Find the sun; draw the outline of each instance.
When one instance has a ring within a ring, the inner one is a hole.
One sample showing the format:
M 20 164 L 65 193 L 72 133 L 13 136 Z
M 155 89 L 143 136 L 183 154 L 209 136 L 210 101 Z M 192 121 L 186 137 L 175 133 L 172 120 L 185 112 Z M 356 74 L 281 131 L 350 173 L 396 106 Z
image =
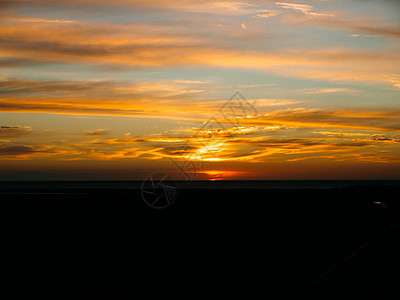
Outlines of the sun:
M 218 170 L 203 170 L 201 173 L 205 174 L 210 177 L 207 179 L 211 181 L 222 180 L 231 179 L 245 172 L 234 171 Z

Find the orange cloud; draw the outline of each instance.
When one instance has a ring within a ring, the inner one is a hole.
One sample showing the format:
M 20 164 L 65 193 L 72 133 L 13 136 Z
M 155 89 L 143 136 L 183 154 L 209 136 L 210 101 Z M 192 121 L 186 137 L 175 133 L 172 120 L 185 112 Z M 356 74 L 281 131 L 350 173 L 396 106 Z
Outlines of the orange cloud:
M 397 151 L 400 140 L 400 135 L 359 132 L 340 132 L 337 126 L 331 126 L 337 131 L 313 131 L 311 125 L 308 131 L 301 130 L 301 134 L 291 138 L 282 138 L 282 136 L 293 135 L 296 131 L 289 127 L 283 127 L 272 132 L 268 131 L 265 135 L 264 126 L 248 127 L 244 125 L 237 128 L 233 127 L 212 131 L 210 140 L 205 140 L 201 138 L 204 134 L 199 135 L 197 131 L 191 128 L 186 129 L 186 136 L 174 137 L 174 132 L 145 137 L 126 135 L 122 137 L 106 138 L 97 134 L 104 131 L 95 131 L 96 138 L 92 140 L 91 135 L 80 137 L 91 139 L 81 142 L 67 142 L 54 144 L 43 142 L 38 142 L 34 145 L 25 145 L 11 141 L 0 141 L 0 153 L 3 160 L 26 160 L 40 158 L 63 161 L 64 160 L 109 160 L 132 159 L 163 160 L 171 159 L 175 161 L 214 162 L 238 162 L 297 161 L 313 159 L 319 159 L 379 162 L 395 162 L 400 160 Z M 316 137 L 316 133 L 323 137 Z M 208 132 L 210 129 L 201 129 Z
M 382 131 L 392 131 L 396 132 L 400 131 L 399 114 L 398 110 L 385 110 L 377 111 L 358 109 L 360 110 L 332 110 L 312 109 L 294 108 L 296 109 L 279 110 L 270 112 L 265 116 L 261 118 L 249 120 L 243 119 L 243 123 L 252 126 L 267 126 L 270 124 L 286 127 L 316 127 L 325 128 L 327 127 L 368 129 Z
M 60 0 L 41 0 L 37 1 L 25 0 L 18 0 L 18 2 L 5 0 L 4 5 L 7 3 L 9 6 L 26 5 L 35 5 L 48 6 L 50 7 L 54 5 L 78 6 L 82 9 L 87 9 L 87 5 L 92 6 L 107 8 L 107 6 L 118 7 L 122 9 L 142 8 L 153 9 L 164 9 L 197 13 L 217 14 L 234 16 L 241 15 L 246 15 L 259 13 L 267 10 L 260 8 L 258 4 L 265 4 L 266 2 L 275 3 L 271 0 L 265 0 L 262 2 L 255 0 L 242 1 L 232 0 L 204 0 L 200 3 L 195 0 L 177 0 L 173 1 L 153 0 L 115 0 L 112 3 L 106 0 L 71 0 L 67 2 Z
M 396 87 L 400 84 L 398 71 L 400 58 L 398 51 L 371 51 L 339 48 L 311 49 L 249 50 L 244 50 L 226 43 L 224 39 L 197 33 L 172 25 L 161 26 L 142 23 L 117 24 L 74 22 L 69 23 L 49 22 L 3 22 L 0 27 L 0 66 L 6 67 L 19 66 L 26 64 L 76 63 L 115 68 L 123 68 L 198 67 L 212 67 L 252 69 L 279 75 L 334 81 L 348 81 L 390 85 Z
M 31 133 L 31 127 L 27 126 L 23 127 L 19 126 L 6 126 L 2 125 L 4 126 L 0 126 L 0 138 L 13 138 L 27 135 L 27 134 Z
M 342 93 L 348 93 L 350 94 L 357 93 L 360 91 L 358 90 L 346 88 L 326 88 L 324 89 L 312 89 L 305 92 L 307 94 L 323 94 Z

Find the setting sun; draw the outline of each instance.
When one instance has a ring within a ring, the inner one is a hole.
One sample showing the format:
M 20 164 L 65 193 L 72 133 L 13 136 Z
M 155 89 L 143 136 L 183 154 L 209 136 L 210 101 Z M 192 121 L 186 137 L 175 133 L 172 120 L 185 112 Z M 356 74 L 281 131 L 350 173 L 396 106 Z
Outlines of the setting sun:
M 201 172 L 199 172 L 209 176 L 208 180 L 212 181 L 221 180 L 231 180 L 238 176 L 246 172 L 233 171 L 213 170 L 205 170 Z

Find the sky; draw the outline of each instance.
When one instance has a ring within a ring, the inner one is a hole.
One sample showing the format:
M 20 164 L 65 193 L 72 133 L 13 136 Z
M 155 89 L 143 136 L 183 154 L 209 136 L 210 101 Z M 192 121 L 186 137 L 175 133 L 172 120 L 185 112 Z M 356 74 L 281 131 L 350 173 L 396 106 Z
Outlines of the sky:
M 0 180 L 144 180 L 150 173 L 169 174 L 178 180 L 211 180 L 382 179 L 400 179 L 400 1 L 380 0 L 273 1 L 267 0 L 232 1 L 188 0 L 163 1 L 159 0 L 0 0 Z

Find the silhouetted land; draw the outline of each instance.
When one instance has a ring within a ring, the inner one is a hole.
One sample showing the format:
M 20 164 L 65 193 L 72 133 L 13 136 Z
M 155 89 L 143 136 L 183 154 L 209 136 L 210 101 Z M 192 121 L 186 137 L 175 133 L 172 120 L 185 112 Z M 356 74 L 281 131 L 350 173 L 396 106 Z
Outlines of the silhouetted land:
M 399 181 L 265 182 L 194 182 L 190 184 L 178 183 L 178 197 L 172 206 L 163 210 L 155 210 L 146 205 L 141 197 L 140 182 L 0 182 L 1 211 L 7 240 L 6 246 L 15 257 L 13 272 L 19 272 L 23 266 L 27 276 L 36 277 L 38 269 L 65 274 L 66 278 L 56 276 L 50 284 L 56 286 L 58 281 L 70 280 L 90 291 L 86 296 L 115 295 L 122 291 L 134 294 L 144 290 L 149 297 L 153 295 L 222 296 L 232 294 L 248 298 L 258 295 L 270 299 L 399 299 L 398 289 L 400 265 L 399 257 L 400 185 Z

